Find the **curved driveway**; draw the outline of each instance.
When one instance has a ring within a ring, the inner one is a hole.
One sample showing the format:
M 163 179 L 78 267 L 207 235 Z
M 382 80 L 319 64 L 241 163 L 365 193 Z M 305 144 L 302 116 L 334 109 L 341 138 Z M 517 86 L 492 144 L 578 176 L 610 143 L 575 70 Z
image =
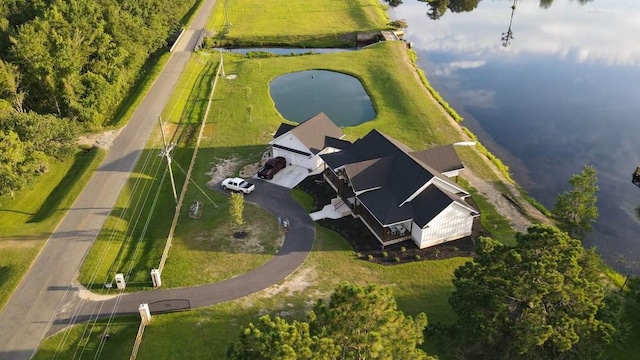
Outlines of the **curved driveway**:
M 107 317 L 113 313 L 118 315 L 133 314 L 138 314 L 138 308 L 141 303 L 151 303 L 156 301 L 172 299 L 188 299 L 192 308 L 207 306 L 239 298 L 266 288 L 284 279 L 300 266 L 311 250 L 315 236 L 315 225 L 306 212 L 290 195 L 290 189 L 255 179 L 256 191 L 246 196 L 246 200 L 264 208 L 276 216 L 289 219 L 290 223 L 290 230 L 286 233 L 284 244 L 278 253 L 269 261 L 255 270 L 233 278 L 216 283 L 193 287 L 170 289 L 160 289 L 144 292 L 131 293 L 103 301 L 84 301 L 78 306 L 74 306 L 77 310 L 59 313 L 50 330 L 49 335 L 54 333 L 73 323 L 85 321 L 100 317 Z

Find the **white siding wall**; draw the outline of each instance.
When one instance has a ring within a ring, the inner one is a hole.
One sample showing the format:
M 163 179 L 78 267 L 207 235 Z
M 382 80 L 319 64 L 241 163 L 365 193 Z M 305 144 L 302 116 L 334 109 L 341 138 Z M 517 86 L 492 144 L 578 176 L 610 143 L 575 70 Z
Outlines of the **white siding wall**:
M 416 225 L 411 233 L 416 242 L 419 248 L 425 248 L 449 241 L 459 239 L 463 237 L 471 235 L 473 223 L 473 216 L 470 215 L 470 211 L 455 203 L 452 203 L 423 229 L 421 229 Z
M 275 147 L 273 147 L 273 157 L 281 156 L 286 157 L 288 165 L 297 165 L 312 170 L 316 169 L 321 164 L 319 156 L 312 156 L 310 157 Z M 277 144 L 281 146 L 305 152 L 310 152 L 297 138 L 290 133 L 286 133 L 270 142 L 272 144 Z

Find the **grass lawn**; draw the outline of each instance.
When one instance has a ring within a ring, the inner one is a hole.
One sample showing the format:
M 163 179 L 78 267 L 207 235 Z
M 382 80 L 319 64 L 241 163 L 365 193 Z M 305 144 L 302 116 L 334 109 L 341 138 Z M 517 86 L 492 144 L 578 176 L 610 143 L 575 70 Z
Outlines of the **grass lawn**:
M 88 181 L 93 172 L 98 166 L 105 155 L 104 151 L 95 149 L 89 152 L 78 152 L 74 157 L 63 162 L 53 163 L 48 173 L 40 177 L 33 188 L 22 190 L 16 193 L 14 199 L 0 198 L 0 308 L 4 305 L 52 232 Z
M 270 45 L 310 47 L 355 46 L 354 32 L 384 29 L 388 20 L 382 4 L 376 0 L 326 0 L 320 1 L 290 0 L 285 3 L 277 0 L 256 1 L 248 0 L 226 0 L 217 2 L 215 10 L 207 25 L 207 29 L 215 31 L 217 42 L 224 36 L 224 41 L 229 44 L 256 45 Z
M 430 322 L 451 322 L 456 318 L 446 299 L 453 288 L 450 280 L 452 271 L 465 262 L 467 258 L 459 258 L 436 261 L 424 261 L 394 266 L 383 266 L 356 259 L 350 245 L 336 233 L 317 226 L 317 237 L 313 251 L 302 266 L 283 282 L 260 292 L 241 299 L 187 312 L 154 316 L 151 324 L 146 328 L 143 341 L 138 354 L 138 359 L 224 359 L 229 344 L 237 339 L 240 329 L 263 314 L 279 315 L 288 319 L 303 319 L 317 298 L 326 298 L 337 283 L 345 281 L 361 284 L 374 282 L 392 287 L 400 309 L 413 316 L 420 312 L 426 312 Z M 104 348 L 102 358 L 125 358 L 130 354 L 133 338 L 139 323 L 130 318 L 116 319 L 114 326 L 108 330 L 111 337 Z M 76 325 L 68 334 L 62 350 L 57 354 L 58 358 L 67 359 L 86 344 L 85 357 L 92 358 L 106 322 L 101 321 L 94 327 L 89 327 L 94 335 L 87 337 L 81 335 L 87 324 Z M 64 333 L 45 340 L 35 359 L 52 358 Z M 432 354 L 433 344 L 427 344 Z

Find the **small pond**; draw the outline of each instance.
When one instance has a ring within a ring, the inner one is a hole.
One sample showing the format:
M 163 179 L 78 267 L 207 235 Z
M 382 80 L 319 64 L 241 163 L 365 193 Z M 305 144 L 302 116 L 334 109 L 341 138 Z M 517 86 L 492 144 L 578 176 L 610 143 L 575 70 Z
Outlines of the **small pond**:
M 370 99 L 359 80 L 354 77 L 337 72 L 321 70 L 311 70 L 283 75 L 273 80 L 270 84 L 270 93 L 277 109 L 284 118 L 297 122 L 301 122 L 323 111 L 336 125 L 343 127 L 354 126 L 375 118 L 376 114 Z

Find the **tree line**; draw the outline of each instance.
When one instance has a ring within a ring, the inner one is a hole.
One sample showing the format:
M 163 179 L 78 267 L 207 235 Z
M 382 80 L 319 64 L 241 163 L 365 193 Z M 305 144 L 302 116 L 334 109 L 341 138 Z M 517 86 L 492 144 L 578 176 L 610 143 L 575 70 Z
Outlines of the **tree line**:
M 166 44 L 166 39 L 179 28 L 181 18 L 198 0 L 179 1 L 165 0 L 3 0 L 0 4 L 0 138 L 6 147 L 13 148 L 12 154 L 0 156 L 0 195 L 10 194 L 32 181 L 33 177 L 46 170 L 48 160 L 69 155 L 66 149 L 73 141 L 75 134 L 82 129 L 97 129 L 109 121 L 137 78 L 143 65 L 150 55 Z M 35 134 L 24 127 L 47 128 L 41 133 Z

